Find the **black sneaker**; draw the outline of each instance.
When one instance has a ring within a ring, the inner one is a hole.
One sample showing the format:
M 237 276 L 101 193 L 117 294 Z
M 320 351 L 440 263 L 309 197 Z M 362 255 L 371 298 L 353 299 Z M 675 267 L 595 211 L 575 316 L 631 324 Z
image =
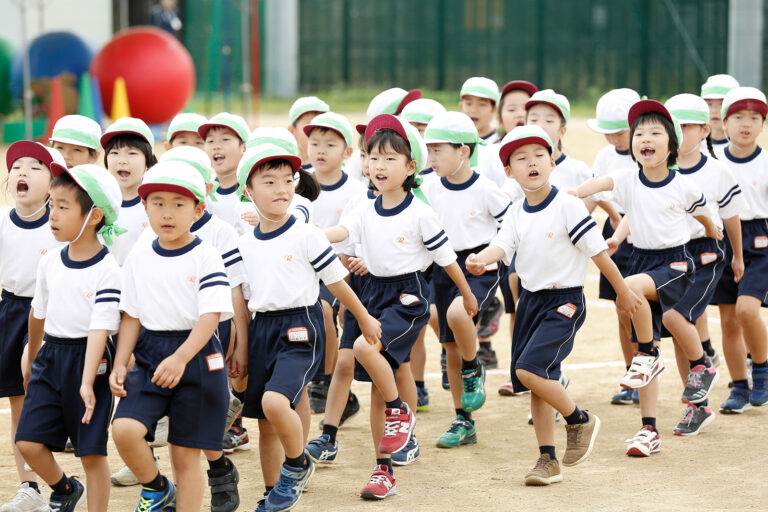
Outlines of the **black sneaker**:
M 323 380 L 319 381 L 315 381 L 311 382 L 308 391 L 311 412 L 314 414 L 321 414 L 325 412 L 326 401 L 330 382 Z
M 715 366 L 706 367 L 703 365 L 698 365 L 689 371 L 687 383 L 682 396 L 682 401 L 696 404 L 706 400 L 717 381 L 719 377 Z
M 240 499 L 238 490 L 239 474 L 236 467 L 230 459 L 226 459 L 229 465 L 229 469 L 225 468 L 221 469 L 209 469 L 207 472 L 208 478 L 208 482 L 211 492 L 211 512 L 234 512 L 238 507 L 240 503 Z
M 674 434 L 681 436 L 689 436 L 698 435 L 702 428 L 710 424 L 715 418 L 715 414 L 710 407 L 701 406 L 697 406 L 688 402 L 682 419 L 674 429 Z
M 49 504 L 51 512 L 69 512 L 74 511 L 76 507 L 85 502 L 85 488 L 81 482 L 74 477 L 70 477 L 69 481 L 73 488 L 72 492 L 67 495 L 52 493 L 50 497 Z
M 494 297 L 486 309 L 480 313 L 477 328 L 477 334 L 479 338 L 489 338 L 498 332 L 501 317 L 503 313 L 502 305 L 498 298 Z
M 348 400 L 339 422 L 338 428 L 341 428 L 346 421 L 348 419 L 358 413 L 360 409 L 360 405 L 358 399 L 354 393 L 350 392 Z M 319 428 L 323 430 L 324 424 L 324 420 L 320 420 L 319 424 Z
M 493 369 L 498 367 L 498 361 L 494 350 L 485 348 L 480 346 L 477 351 L 476 357 L 480 362 L 484 366 L 488 369 Z

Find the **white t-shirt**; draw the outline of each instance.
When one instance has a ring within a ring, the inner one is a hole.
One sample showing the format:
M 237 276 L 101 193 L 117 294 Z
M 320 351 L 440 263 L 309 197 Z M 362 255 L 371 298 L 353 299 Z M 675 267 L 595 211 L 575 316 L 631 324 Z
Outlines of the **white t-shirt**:
M 128 255 L 145 229 L 149 227 L 149 221 L 147 216 L 145 207 L 138 195 L 136 198 L 128 201 L 123 201 L 118 214 L 117 224 L 128 231 L 114 238 L 113 244 L 109 248 L 119 265 L 123 265 Z
M 768 155 L 759 145 L 753 154 L 744 158 L 734 157 L 726 146 L 724 153 L 724 157 L 721 161 L 728 166 L 742 191 L 746 204 L 740 215 L 741 220 L 768 219 Z
M 349 159 L 344 163 L 343 171 L 352 178 L 357 181 L 364 183 L 366 179 L 363 175 L 362 170 L 362 163 L 360 151 L 359 149 L 355 149 L 353 153 Z
M 238 185 L 236 184 L 231 187 L 227 188 L 220 187 L 213 193 L 217 201 L 206 201 L 206 209 L 226 222 L 236 227 L 235 219 L 239 219 L 239 215 L 236 216 L 236 211 L 241 201 L 237 193 Z M 218 179 L 215 180 L 218 184 Z
M 688 221 L 688 216 L 703 215 L 713 217 L 712 212 L 702 191 L 693 181 L 671 169 L 667 178 L 659 182 L 650 182 L 640 169 L 620 169 L 609 174 L 614 183 L 613 191 L 615 199 L 623 208 L 627 215 L 633 243 L 637 248 L 655 250 L 679 246 L 687 243 L 691 237 L 691 230 Z
M 714 153 L 718 160 L 722 160 L 724 157 L 724 151 L 730 142 L 726 139 L 718 140 L 712 139 L 712 144 Z M 711 156 L 705 140 L 702 140 L 701 145 L 700 143 L 701 152 L 707 156 Z
M 313 219 L 315 225 L 323 229 L 338 225 L 343 211 L 349 201 L 368 192 L 367 187 L 360 181 L 354 179 L 350 179 L 348 174 L 343 171 L 341 179 L 335 184 L 329 186 L 321 185 L 321 191 L 318 197 L 313 203 L 314 208 Z M 341 254 L 346 246 L 344 242 L 332 245 L 337 254 Z
M 595 158 L 592 169 L 592 175 L 597 178 L 605 176 L 618 169 L 629 168 L 637 168 L 637 164 L 632 160 L 629 151 L 619 151 L 615 146 L 609 145 L 602 148 L 598 153 Z M 609 201 L 618 213 L 623 214 L 624 212 L 620 205 L 612 200 L 612 192 L 601 192 L 589 198 L 598 201 Z
M 418 176 L 422 178 L 422 184 L 420 188 L 422 188 L 426 186 L 433 181 L 438 180 L 440 178 L 437 174 L 432 168 L 431 166 L 426 169 L 420 171 Z
M 55 240 L 49 224 L 49 212 L 39 219 L 34 221 L 26 221 L 19 217 L 15 209 L 1 208 L 0 213 L 0 285 L 2 289 L 21 297 L 30 297 L 34 295 L 37 267 L 40 260 L 45 254 L 64 244 Z
M 500 144 L 490 144 L 486 146 L 477 146 L 475 151 L 478 151 L 478 164 L 475 170 L 482 175 L 494 182 L 498 187 L 502 187 L 508 178 L 505 171 L 504 166 L 499 158 Z
M 556 166 L 551 173 L 549 179 L 549 184 L 564 192 L 575 189 L 580 185 L 592 177 L 592 172 L 584 162 L 562 154 L 555 162 Z M 517 202 L 525 197 L 522 189 L 517 181 L 512 178 L 507 178 L 503 184 L 502 189 L 508 196 L 513 203 Z
M 247 277 L 243 287 L 244 296 L 248 302 L 248 309 L 253 312 L 273 311 L 313 305 L 317 302 L 319 294 L 319 279 L 330 285 L 344 279 L 347 272 L 321 229 L 298 221 L 292 215 L 283 226 L 272 232 L 262 233 L 258 226 L 239 238 L 239 247 Z
M 104 247 L 98 254 L 86 261 L 73 261 L 68 257 L 68 245 L 56 250 L 50 251 L 40 261 L 37 271 L 37 283 L 32 304 L 35 319 L 45 320 L 44 329 L 47 334 L 64 338 L 85 338 L 91 330 L 106 330 L 110 336 L 117 332 L 121 321 L 119 306 L 121 294 L 121 271 L 113 255 Z
M 359 214 L 344 216 L 339 223 L 350 232 L 348 242 L 352 244 L 360 244 L 361 255 L 371 274 L 381 277 L 388 277 L 426 270 L 433 261 L 440 266 L 447 266 L 456 260 L 456 255 L 434 210 L 419 200 L 414 200 L 415 196 L 409 192 L 402 203 L 394 208 L 386 209 L 382 206 L 382 199 L 379 197 L 358 210 Z
M 460 184 L 452 184 L 444 177 L 433 181 L 423 188 L 424 192 L 437 215 L 455 251 L 461 251 L 474 248 L 489 243 L 496 234 L 500 223 L 510 203 L 509 199 L 498 186 L 474 171 L 469 180 Z
M 680 174 L 684 175 L 694 182 L 702 191 L 708 203 L 714 209 L 719 213 L 712 218 L 718 226 L 723 227 L 722 220 L 738 215 L 745 208 L 745 200 L 740 188 L 727 166 L 719 161 L 702 154 L 700 162 L 694 167 L 687 169 L 679 169 Z M 694 239 L 706 236 L 704 226 L 689 215 L 688 222 L 691 232 L 691 238 Z
M 286 212 L 294 216 L 300 221 L 306 223 L 312 223 L 313 219 L 314 205 L 310 200 L 298 194 L 294 194 L 293 198 Z M 247 212 L 252 212 L 257 213 L 254 205 L 251 201 L 245 202 L 241 201 L 234 209 L 235 218 L 232 220 L 238 236 L 251 232 L 254 226 L 242 219 L 242 213 Z
M 494 129 L 494 130 L 485 135 L 481 136 L 482 139 L 489 145 L 495 144 L 496 143 L 500 141 L 500 138 L 498 134 L 497 130 Z
M 191 330 L 204 313 L 221 313 L 220 322 L 232 318 L 233 310 L 230 287 L 222 258 L 217 249 L 197 237 L 194 241 L 181 249 L 171 250 L 163 249 L 156 240 L 147 246 L 137 246 L 129 255 L 123 267 L 123 284 L 120 309 L 132 317 L 137 318 L 146 329 L 159 331 L 180 330 Z
M 524 289 L 534 292 L 547 289 L 577 287 L 584 286 L 589 259 L 608 248 L 596 223 L 588 212 L 582 200 L 553 188 L 545 200 L 532 207 L 524 200 L 512 204 L 505 215 L 501 229 L 491 243 L 505 251 L 504 262 L 509 265 L 516 251 L 515 267 Z
M 362 194 L 351 199 L 347 204 L 342 213 L 342 219 L 348 215 L 362 215 L 362 213 L 368 206 L 368 204 L 373 202 L 377 197 L 372 190 L 367 190 L 365 194 Z M 352 244 L 347 241 L 344 245 L 343 254 L 350 256 L 362 256 L 362 248 L 361 244 Z

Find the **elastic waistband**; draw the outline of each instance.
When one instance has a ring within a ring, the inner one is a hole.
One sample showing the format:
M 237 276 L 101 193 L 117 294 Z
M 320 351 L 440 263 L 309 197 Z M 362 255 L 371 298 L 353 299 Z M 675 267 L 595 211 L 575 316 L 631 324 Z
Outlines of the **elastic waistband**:
M 31 302 L 32 298 L 33 297 L 25 297 L 16 295 L 11 292 L 4 289 L 3 289 L 0 295 L 1 296 L 3 300 L 9 300 L 26 301 Z
M 50 343 L 56 345 L 83 345 L 87 344 L 87 337 L 81 338 L 68 338 L 53 336 L 48 334 L 44 334 L 44 339 L 46 343 Z
M 157 337 L 174 338 L 178 338 L 182 337 L 187 338 L 190 334 L 192 330 L 176 330 L 158 331 L 146 329 L 144 333 Z
M 469 249 L 459 251 L 455 251 L 460 261 L 464 261 L 469 254 L 476 254 L 488 247 L 488 244 L 482 244 L 482 245 Z
M 707 237 L 698 237 L 700 238 L 691 239 L 687 245 L 687 247 L 699 249 L 700 248 L 715 247 L 719 247 L 723 242 Z
M 681 245 L 663 249 L 645 249 L 634 246 L 634 250 L 641 254 L 654 255 L 658 255 L 671 254 L 685 251 L 684 250 L 685 246 Z
M 536 291 L 531 291 L 523 289 L 522 291 L 528 294 L 536 295 L 551 296 L 556 296 L 569 295 L 577 293 L 583 293 L 583 287 L 569 287 L 567 288 L 559 288 L 547 289 Z
M 741 219 L 741 224 L 745 226 L 754 226 L 761 225 L 765 226 L 766 224 L 766 220 L 768 219 L 764 219 L 760 218 L 762 219 L 742 220 Z
M 312 305 L 271 311 L 259 312 L 255 312 L 255 317 L 275 317 L 290 316 L 298 314 L 302 314 L 312 309 L 321 308 L 320 304 L 319 302 Z
M 385 277 L 369 274 L 372 281 L 382 283 L 392 283 L 405 281 L 416 278 L 423 278 L 423 272 L 419 271 L 411 272 L 411 273 Z

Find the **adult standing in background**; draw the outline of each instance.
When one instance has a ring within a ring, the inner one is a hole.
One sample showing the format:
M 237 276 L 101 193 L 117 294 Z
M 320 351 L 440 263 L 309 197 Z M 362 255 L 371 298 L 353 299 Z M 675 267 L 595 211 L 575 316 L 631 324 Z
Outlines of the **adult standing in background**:
M 182 23 L 178 15 L 177 0 L 161 0 L 151 10 L 149 18 L 149 24 L 160 28 L 168 32 L 177 37 L 182 27 Z

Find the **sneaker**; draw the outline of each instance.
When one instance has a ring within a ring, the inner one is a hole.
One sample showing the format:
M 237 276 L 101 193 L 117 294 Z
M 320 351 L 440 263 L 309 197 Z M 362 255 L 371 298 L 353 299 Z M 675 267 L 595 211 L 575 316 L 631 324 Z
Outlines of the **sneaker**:
M 305 487 L 314 471 L 314 463 L 308 458 L 306 468 L 300 470 L 284 465 L 282 466 L 279 479 L 277 483 L 267 496 L 265 503 L 266 510 L 270 512 L 291 510 L 296 505 L 300 498 Z
M 461 370 L 462 386 L 462 407 L 465 411 L 470 412 L 477 410 L 482 407 L 486 399 L 486 395 L 484 386 L 485 382 L 485 368 L 481 363 L 477 368 L 470 370 Z
M 503 396 L 518 396 L 530 393 L 530 391 L 526 390 L 519 392 L 515 392 L 511 379 L 498 388 L 498 393 Z
M 498 367 L 498 361 L 496 353 L 493 349 L 488 349 L 481 346 L 477 351 L 477 358 L 484 367 L 488 369 L 494 369 Z
M 360 494 L 363 499 L 370 499 L 381 500 L 396 494 L 396 481 L 394 475 L 390 473 L 385 465 L 377 465 L 374 469 L 373 473 L 367 485 L 361 490 Z
M 223 452 L 226 454 L 231 454 L 239 450 L 241 451 L 250 450 L 250 444 L 247 430 L 235 423 L 224 436 L 223 443 Z
M 111 483 L 115 486 L 124 487 L 138 485 L 140 483 L 138 479 L 127 465 L 124 465 L 120 470 L 111 476 Z M 158 456 L 154 457 L 156 464 L 160 461 Z
M 714 386 L 717 382 L 719 378 L 719 374 L 714 366 L 708 368 L 703 365 L 698 365 L 689 371 L 687 383 L 682 396 L 682 401 L 696 404 L 706 400 Z
M 75 477 L 69 477 L 70 484 L 73 486 L 73 492 L 67 495 L 60 495 L 55 493 L 51 493 L 49 502 L 50 512 L 68 512 L 73 511 L 81 504 L 85 503 L 86 499 L 86 494 L 84 485 Z
M 167 506 L 175 502 L 176 494 L 176 490 L 174 484 L 170 480 L 166 479 L 167 488 L 163 491 L 157 491 L 146 487 L 142 487 L 139 504 L 138 505 L 135 512 L 145 512 L 162 511 Z
M 419 460 L 420 456 L 420 448 L 417 439 L 412 435 L 405 447 L 399 451 L 391 454 L 392 465 L 403 466 L 409 465 Z
M 269 492 L 264 492 L 263 496 L 259 500 L 257 503 L 257 506 L 254 512 L 265 512 L 267 511 L 266 506 L 266 500 L 268 493 Z
M 768 403 L 768 368 L 753 368 L 751 373 L 753 382 L 750 393 L 749 401 L 752 406 L 762 406 Z
M 440 361 L 442 378 L 442 388 L 445 390 L 450 390 L 450 385 L 447 374 L 447 369 L 446 354 L 443 352 L 440 357 Z
M 593 449 L 595 440 L 600 428 L 601 423 L 598 416 L 585 410 L 584 413 L 588 415 L 588 421 L 585 423 L 569 425 L 565 426 L 567 434 L 567 444 L 563 460 L 563 465 L 568 466 L 574 466 L 584 461 L 591 453 Z
M 753 408 L 749 400 L 750 394 L 750 390 L 742 387 L 733 387 L 727 400 L 720 405 L 720 412 L 724 414 L 740 414 Z
M 49 512 L 49 506 L 42 494 L 28 485 L 30 484 L 26 482 L 21 484 L 14 497 L 11 501 L 5 504 L 0 507 L 0 512 Z
M 475 422 L 464 419 L 461 415 L 457 415 L 448 430 L 437 439 L 436 446 L 442 448 L 453 448 L 464 445 L 477 443 L 476 430 Z
M 632 389 L 626 388 L 622 388 L 619 392 L 613 395 L 611 399 L 611 404 L 618 405 L 629 405 L 633 404 L 633 396 L 637 391 Z
M 176 512 L 177 508 L 176 507 L 176 503 L 174 498 L 174 501 L 163 508 L 163 512 Z
M 323 434 L 307 443 L 306 450 L 308 455 L 314 463 L 325 464 L 333 464 L 338 453 L 338 441 L 330 442 L 330 435 L 326 434 Z
M 404 409 L 385 409 L 385 431 L 378 448 L 381 453 L 389 454 L 397 452 L 404 448 L 413 434 L 416 421 L 415 414 L 409 409 L 407 404 L 404 403 Z
M 569 386 L 571 380 L 565 371 L 561 371 L 561 374 L 558 380 L 566 390 Z
M 647 457 L 660 451 L 660 436 L 651 426 L 645 425 L 636 433 L 634 437 L 626 440 L 625 442 L 629 443 L 627 450 L 627 455 L 632 456 Z
M 241 415 L 244 405 L 244 403 L 233 394 L 232 390 L 230 390 L 229 395 L 229 403 L 225 427 L 225 433 L 229 431 L 229 430 L 236 420 Z
M 230 466 L 229 471 L 225 468 L 221 469 L 211 469 L 207 470 L 208 479 L 211 495 L 211 512 L 234 512 L 239 507 L 240 501 L 238 488 L 239 474 L 237 469 L 230 459 L 226 459 Z
M 718 352 L 717 351 L 713 349 L 712 354 L 708 353 L 706 354 L 707 356 L 710 360 L 713 366 L 718 367 L 720 366 L 722 360 Z
M 539 486 L 548 485 L 555 483 L 562 482 L 563 478 L 560 469 L 559 461 L 551 459 L 550 454 L 541 454 L 535 466 L 525 477 L 525 485 L 530 486 Z
M 154 440 L 149 444 L 151 448 L 157 448 L 165 446 L 168 444 L 169 423 L 169 419 L 166 415 L 157 422 L 154 434 Z
M 357 397 L 354 393 L 350 392 L 346 405 L 339 422 L 339 428 L 350 418 L 360 411 L 360 407 L 359 401 Z
M 686 401 L 686 408 L 682 419 L 673 430 L 674 434 L 680 436 L 689 436 L 698 435 L 702 428 L 710 424 L 715 419 L 715 415 L 711 408 L 703 406 L 698 406 Z
M 308 391 L 311 412 L 314 414 L 321 414 L 325 412 L 325 408 L 330 382 L 323 380 L 318 381 L 314 381 L 310 383 Z
M 621 380 L 621 386 L 625 388 L 638 389 L 647 385 L 659 374 L 664 370 L 664 363 L 659 355 L 653 356 L 635 351 L 630 368 Z
M 634 390 L 633 391 L 632 398 L 633 404 L 639 404 L 640 400 L 639 397 L 639 393 L 637 389 L 636 389 Z
M 70 438 L 67 438 L 67 440 L 65 444 L 64 451 L 66 453 L 74 453 L 75 449 L 73 444 Z
M 417 412 L 428 412 L 430 408 L 429 399 L 429 393 L 427 387 L 421 388 L 417 387 Z
M 485 310 L 480 313 L 477 325 L 477 336 L 480 338 L 485 339 L 489 338 L 498 332 L 501 318 L 503 314 L 502 302 L 494 296 L 493 298 Z

